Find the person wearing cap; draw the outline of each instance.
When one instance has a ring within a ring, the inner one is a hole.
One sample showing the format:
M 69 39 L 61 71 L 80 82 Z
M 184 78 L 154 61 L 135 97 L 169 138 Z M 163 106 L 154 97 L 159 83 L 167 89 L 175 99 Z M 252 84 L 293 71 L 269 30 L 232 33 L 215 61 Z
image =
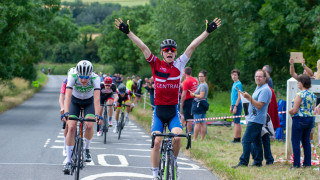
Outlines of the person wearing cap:
M 163 124 L 167 122 L 170 132 L 177 134 L 181 134 L 183 133 L 178 110 L 178 102 L 181 77 L 184 69 L 192 54 L 196 47 L 204 41 L 210 34 L 212 32 L 221 26 L 221 19 L 215 18 L 210 24 L 206 19 L 206 29 L 202 34 L 192 41 L 183 54 L 175 60 L 177 53 L 177 43 L 171 39 L 163 40 L 160 46 L 160 50 L 163 60 L 161 60 L 155 56 L 139 37 L 130 31 L 129 20 L 127 20 L 127 24 L 124 23 L 120 17 L 119 19 L 115 19 L 115 27 L 127 35 L 142 51 L 146 60 L 150 65 L 152 70 L 152 74 L 154 78 L 155 90 L 155 102 L 154 100 L 155 107 L 153 114 L 151 129 L 152 134 L 155 133 L 163 133 Z M 153 175 L 153 179 L 159 179 L 158 173 L 159 171 L 160 152 L 159 152 L 161 141 L 161 137 L 155 137 L 154 146 L 151 151 L 151 162 Z M 176 137 L 173 142 L 173 149 L 175 158 L 174 161 L 176 164 L 176 159 L 179 153 L 181 140 L 180 138 Z

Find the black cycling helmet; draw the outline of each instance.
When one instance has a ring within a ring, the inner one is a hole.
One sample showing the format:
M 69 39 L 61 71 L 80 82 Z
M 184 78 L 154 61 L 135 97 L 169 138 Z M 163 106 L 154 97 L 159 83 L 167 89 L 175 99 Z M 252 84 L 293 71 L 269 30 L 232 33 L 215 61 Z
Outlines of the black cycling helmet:
M 126 91 L 126 86 L 124 84 L 120 84 L 118 87 L 119 94 L 120 93 L 125 93 Z
M 175 41 L 171 39 L 167 39 L 163 41 L 162 42 L 160 48 L 161 49 L 165 48 L 166 47 L 173 47 L 177 49 L 177 45 Z

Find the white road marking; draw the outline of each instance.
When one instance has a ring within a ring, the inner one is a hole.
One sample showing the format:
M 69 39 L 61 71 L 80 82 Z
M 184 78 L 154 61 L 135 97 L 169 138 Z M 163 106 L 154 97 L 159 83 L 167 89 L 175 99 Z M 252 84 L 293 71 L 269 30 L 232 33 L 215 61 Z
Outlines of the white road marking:
M 58 149 L 62 149 L 65 147 L 63 146 L 52 146 L 50 148 Z M 104 149 L 108 149 L 106 148 L 92 147 L 89 148 L 92 149 L 100 149 L 98 150 Z
M 127 155 L 130 157 L 137 157 L 150 158 L 152 156 L 148 156 L 136 155 Z
M 141 136 L 142 137 L 147 138 L 151 138 L 151 136 L 145 135 Z
M 94 180 L 99 178 L 108 177 L 132 177 L 143 178 L 147 178 L 149 179 L 154 177 L 150 175 L 148 175 L 137 173 L 120 172 L 113 172 L 111 173 L 104 173 L 92 175 L 88 176 L 84 178 L 81 179 L 84 180 Z
M 152 150 L 146 149 L 132 149 L 120 148 L 116 148 L 119 150 L 133 151 L 140 151 L 145 152 L 149 152 Z
M 146 139 L 145 141 L 149 142 L 153 141 L 151 139 Z
M 96 156 L 98 157 L 98 163 L 103 166 L 109 166 L 124 167 L 128 166 L 129 164 L 125 157 L 126 156 L 121 155 L 111 154 L 100 154 Z M 120 162 L 121 163 L 116 165 L 108 164 L 105 157 L 107 157 L 110 156 L 117 157 L 119 160 Z
M 48 139 L 47 140 L 44 145 L 44 148 L 46 148 L 48 144 L 49 144 L 51 139 L 50 138 Z
M 126 145 L 131 146 L 138 146 L 145 145 L 150 146 L 150 144 L 140 144 L 126 143 L 111 143 L 114 144 Z
M 134 128 L 136 129 L 131 129 L 129 130 L 136 131 L 141 131 L 141 129 Z
M 188 168 L 179 166 L 178 169 L 191 170 L 199 170 L 200 168 L 198 165 L 190 163 L 182 162 L 177 161 L 178 164 L 181 164 L 186 165 L 191 167 L 192 168 Z

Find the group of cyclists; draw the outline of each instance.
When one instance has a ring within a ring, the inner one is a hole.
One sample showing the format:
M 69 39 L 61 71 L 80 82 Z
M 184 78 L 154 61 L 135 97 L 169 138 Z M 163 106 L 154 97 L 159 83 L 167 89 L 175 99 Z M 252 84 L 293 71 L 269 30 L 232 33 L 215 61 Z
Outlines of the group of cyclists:
M 81 60 L 76 67 L 69 70 L 68 77 L 63 83 L 59 101 L 61 108 L 60 112 L 62 121 L 66 123 L 64 134 L 65 134 L 65 153 L 67 157 L 67 162 L 64 168 L 64 173 L 69 175 L 71 167 L 71 157 L 75 141 L 76 121 L 69 121 L 68 118 L 74 116 L 79 116 L 80 108 L 84 108 L 84 117 L 94 119 L 100 126 L 103 122 L 102 111 L 105 102 L 109 105 L 114 105 L 118 108 L 115 112 L 116 127 L 122 103 L 130 106 L 126 112 L 126 121 L 128 121 L 128 117 L 130 110 L 134 107 L 134 103 L 138 98 L 131 102 L 131 98 L 135 98 L 135 94 L 130 91 L 123 83 L 116 88 L 110 77 L 106 77 L 101 84 L 98 75 L 94 73 L 92 63 L 86 60 Z M 221 19 L 215 18 L 210 24 L 206 19 L 206 29 L 202 34 L 192 41 L 183 54 L 175 60 L 177 53 L 177 43 L 171 39 L 167 39 L 162 42 L 160 46 L 161 54 L 163 61 L 151 53 L 150 49 L 144 44 L 142 40 L 130 31 L 129 20 L 125 24 L 120 18 L 115 20 L 115 27 L 127 35 L 141 50 L 147 62 L 150 64 L 154 80 L 154 101 L 155 107 L 153 113 L 151 129 L 151 133 L 163 133 L 164 122 L 167 123 L 170 131 L 175 134 L 183 134 L 178 107 L 178 96 L 181 78 L 183 70 L 196 47 L 204 41 L 208 37 L 210 33 L 221 26 Z M 159 179 L 159 169 L 161 137 L 156 137 L 151 153 L 151 162 L 153 179 Z M 91 162 L 90 145 L 93 134 L 93 122 L 85 122 L 85 162 Z M 177 137 L 173 140 L 174 160 L 175 164 L 179 152 L 181 139 Z M 108 120 L 109 126 L 112 126 L 112 106 L 109 106 L 108 115 Z M 100 136 L 102 132 L 98 129 L 98 135 Z M 117 128 L 115 127 L 114 132 L 117 132 Z

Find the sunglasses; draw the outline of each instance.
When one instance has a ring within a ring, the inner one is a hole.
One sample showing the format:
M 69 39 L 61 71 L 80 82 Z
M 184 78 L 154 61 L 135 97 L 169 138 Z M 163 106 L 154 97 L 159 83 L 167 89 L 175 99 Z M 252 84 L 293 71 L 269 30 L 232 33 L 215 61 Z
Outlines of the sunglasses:
M 162 49 L 163 51 L 167 52 L 172 51 L 170 52 L 175 52 L 178 50 L 176 48 L 172 47 L 166 47 Z
M 109 84 L 105 84 L 105 86 L 112 86 Z
M 79 76 L 80 79 L 89 79 L 91 77 L 87 76 Z

